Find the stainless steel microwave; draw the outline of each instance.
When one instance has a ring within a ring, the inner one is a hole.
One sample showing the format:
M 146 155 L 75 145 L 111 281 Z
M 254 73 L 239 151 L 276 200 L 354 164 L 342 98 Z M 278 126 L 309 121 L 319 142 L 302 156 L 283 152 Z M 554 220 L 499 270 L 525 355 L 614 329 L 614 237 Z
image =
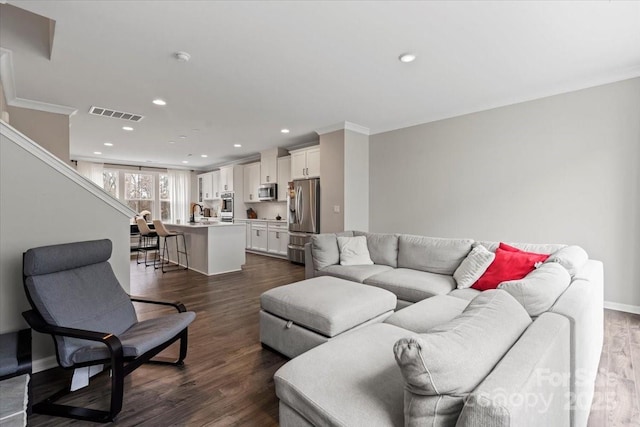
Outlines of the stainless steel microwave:
M 274 184 L 264 184 L 259 187 L 258 194 L 258 201 L 272 201 L 277 200 L 277 184 L 273 183 Z

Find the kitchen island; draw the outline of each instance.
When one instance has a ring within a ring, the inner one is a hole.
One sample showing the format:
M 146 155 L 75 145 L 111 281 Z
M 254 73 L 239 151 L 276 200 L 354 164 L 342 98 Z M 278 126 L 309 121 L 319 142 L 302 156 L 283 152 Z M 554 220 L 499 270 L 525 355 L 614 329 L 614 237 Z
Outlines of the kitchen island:
M 167 229 L 184 233 L 190 269 L 206 275 L 212 275 L 241 270 L 241 266 L 245 263 L 245 224 L 211 222 L 207 223 L 199 222 L 194 224 L 166 224 Z M 167 241 L 171 260 L 175 261 L 175 239 L 171 238 Z M 178 243 L 182 248 L 182 238 L 178 237 Z

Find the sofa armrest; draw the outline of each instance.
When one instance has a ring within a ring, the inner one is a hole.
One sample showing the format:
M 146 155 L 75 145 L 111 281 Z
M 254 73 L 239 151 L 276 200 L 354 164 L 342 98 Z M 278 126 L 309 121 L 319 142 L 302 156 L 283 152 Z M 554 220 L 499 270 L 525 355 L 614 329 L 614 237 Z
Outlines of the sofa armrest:
M 311 243 L 306 243 L 304 247 L 305 253 L 305 279 L 309 279 L 314 277 L 315 275 L 314 265 L 313 261 L 313 257 L 311 247 Z
M 569 353 L 570 330 L 568 320 L 562 316 L 550 313 L 544 313 L 533 322 L 489 375 L 485 379 L 468 397 L 455 427 L 503 427 L 529 425 L 568 426 L 570 421 L 569 407 L 569 382 L 570 376 Z

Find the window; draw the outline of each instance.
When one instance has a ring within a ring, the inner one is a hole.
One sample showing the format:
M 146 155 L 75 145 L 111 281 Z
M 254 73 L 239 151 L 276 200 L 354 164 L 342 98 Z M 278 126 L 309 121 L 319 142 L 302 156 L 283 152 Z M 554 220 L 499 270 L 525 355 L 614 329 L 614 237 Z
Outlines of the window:
M 154 178 L 152 174 L 136 173 L 124 173 L 125 180 L 124 197 L 129 207 L 130 207 L 138 213 L 144 210 L 153 211 L 154 193 L 153 189 L 154 185 Z
M 166 174 L 160 174 L 159 177 L 160 209 L 161 213 L 161 221 L 171 221 L 171 195 L 169 181 L 169 176 Z
M 105 169 L 103 172 L 103 189 L 113 197 L 117 199 L 119 198 L 118 191 L 118 175 L 119 175 L 117 170 L 109 170 Z

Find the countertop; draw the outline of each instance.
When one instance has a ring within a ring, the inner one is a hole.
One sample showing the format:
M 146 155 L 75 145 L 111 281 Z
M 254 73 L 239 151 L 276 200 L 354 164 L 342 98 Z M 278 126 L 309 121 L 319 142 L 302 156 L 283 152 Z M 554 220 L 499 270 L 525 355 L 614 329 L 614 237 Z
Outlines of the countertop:
M 213 227 L 217 227 L 240 226 L 244 226 L 244 224 L 233 223 L 225 222 L 195 222 L 197 223 L 178 224 L 170 223 L 165 225 L 172 227 L 195 228 Z
M 266 222 L 264 221 L 273 222 L 282 223 L 285 224 L 289 222 L 285 219 L 277 220 L 274 218 L 259 218 L 255 219 L 239 218 L 235 218 L 234 221 L 259 221 Z

